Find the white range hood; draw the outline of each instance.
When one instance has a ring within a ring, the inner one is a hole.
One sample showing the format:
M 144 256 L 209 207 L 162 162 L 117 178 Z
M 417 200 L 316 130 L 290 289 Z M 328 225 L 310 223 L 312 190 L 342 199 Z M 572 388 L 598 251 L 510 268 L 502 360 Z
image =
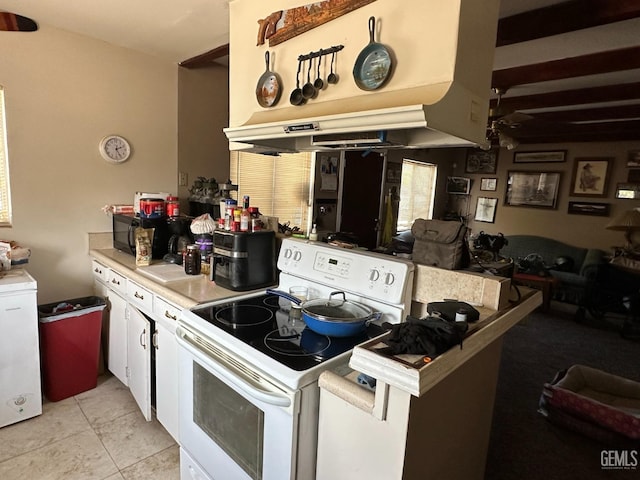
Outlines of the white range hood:
M 230 3 L 231 22 L 230 83 L 230 127 L 224 130 L 230 142 L 230 149 L 265 153 L 375 148 L 422 148 L 484 145 L 485 141 L 499 0 L 405 0 L 400 8 L 395 0 L 379 0 L 269 50 L 275 60 L 271 68 L 279 73 L 284 83 L 281 99 L 274 108 L 261 108 L 255 100 L 255 82 L 264 70 L 264 49 L 257 48 L 248 33 L 263 14 L 300 5 L 293 0 L 268 1 L 268 6 L 256 13 L 249 0 L 235 0 Z M 341 77 L 338 84 L 328 86 L 313 100 L 302 106 L 289 105 L 289 88 L 294 88 L 298 55 L 318 46 L 325 46 L 328 37 L 333 45 L 339 42 L 344 45 L 336 68 Z M 382 26 L 375 39 L 392 49 L 395 63 L 393 75 L 384 87 L 376 91 L 359 91 L 350 72 L 357 56 L 368 41 L 367 22 L 369 15 L 375 15 Z

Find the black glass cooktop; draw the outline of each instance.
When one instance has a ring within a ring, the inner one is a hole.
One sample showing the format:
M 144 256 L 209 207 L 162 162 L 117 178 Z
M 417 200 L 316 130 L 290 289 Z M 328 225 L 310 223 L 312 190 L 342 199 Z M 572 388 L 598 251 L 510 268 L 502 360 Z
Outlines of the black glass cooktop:
M 362 334 L 350 337 L 330 337 L 318 334 L 305 326 L 301 310 L 289 309 L 289 302 L 273 294 L 268 294 L 238 301 L 194 309 L 193 313 L 215 326 L 281 363 L 297 371 L 304 371 L 345 352 L 357 345 L 384 332 L 382 328 L 371 323 Z M 280 300 L 285 306 L 281 308 Z

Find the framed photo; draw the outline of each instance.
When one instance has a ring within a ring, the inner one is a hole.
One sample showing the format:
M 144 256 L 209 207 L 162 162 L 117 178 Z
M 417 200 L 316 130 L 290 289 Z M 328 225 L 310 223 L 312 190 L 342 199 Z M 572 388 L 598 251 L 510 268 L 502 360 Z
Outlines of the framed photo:
M 483 178 L 481 179 L 480 190 L 483 191 L 496 191 L 497 189 L 497 178 Z
M 586 158 L 576 158 L 575 164 L 573 170 L 570 191 L 570 196 L 599 197 L 606 197 L 609 171 L 612 163 L 612 159 L 606 158 Z
M 463 177 L 455 177 L 451 176 L 447 177 L 446 192 L 450 194 L 458 194 L 465 195 L 470 193 L 471 187 L 471 182 L 469 178 Z
M 474 220 L 481 222 L 494 223 L 498 200 L 497 198 L 479 197 L 478 196 Z
M 640 150 L 630 150 L 628 153 L 627 163 L 626 167 L 640 167 Z
M 561 176 L 561 172 L 512 171 L 508 171 L 507 184 L 505 199 L 505 204 L 512 206 L 521 206 L 553 209 L 557 208 L 558 194 Z
M 467 153 L 465 173 L 476 173 L 495 174 L 497 170 L 498 149 L 492 149 L 488 151 L 484 151 L 479 149 L 468 149 Z
M 514 155 L 514 163 L 542 163 L 561 162 L 565 162 L 566 158 L 566 150 L 557 150 L 553 151 L 527 152 L 516 152 Z
M 640 199 L 640 184 L 628 183 L 618 183 L 616 189 L 616 193 L 615 197 L 618 199 Z
M 609 217 L 610 204 L 605 203 L 585 202 L 580 202 L 570 201 L 568 207 L 568 214 L 575 214 L 597 216 L 602 216 Z
M 386 179 L 387 183 L 401 183 L 402 171 L 402 164 L 400 163 L 388 162 L 387 166 Z

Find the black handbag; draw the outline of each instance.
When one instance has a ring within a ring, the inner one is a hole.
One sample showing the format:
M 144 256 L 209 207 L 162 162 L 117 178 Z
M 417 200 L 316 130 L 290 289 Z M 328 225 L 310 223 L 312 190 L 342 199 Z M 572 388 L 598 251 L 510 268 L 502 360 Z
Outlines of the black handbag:
M 465 320 L 468 322 L 474 322 L 478 320 L 480 315 L 478 310 L 469 304 L 465 302 L 450 300 L 452 301 L 432 302 L 427 304 L 427 310 L 428 314 L 433 315 L 440 316 L 446 320 L 451 321 L 456 321 L 456 313 L 466 314 Z

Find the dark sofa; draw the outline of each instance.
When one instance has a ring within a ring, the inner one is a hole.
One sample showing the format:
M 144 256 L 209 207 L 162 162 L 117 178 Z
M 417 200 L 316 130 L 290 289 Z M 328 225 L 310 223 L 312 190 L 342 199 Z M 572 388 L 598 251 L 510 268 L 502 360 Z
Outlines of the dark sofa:
M 575 247 L 554 239 L 531 235 L 512 235 L 506 236 L 508 243 L 500 252 L 501 256 L 512 258 L 515 262 L 532 254 L 536 254 L 542 257 L 547 273 L 557 278 L 559 283 L 554 292 L 553 299 L 578 305 L 584 305 L 584 296 L 597 279 L 602 267 L 606 263 L 604 251 L 599 249 Z M 569 257 L 572 261 L 571 268 L 565 271 L 560 267 L 554 268 L 558 257 Z

